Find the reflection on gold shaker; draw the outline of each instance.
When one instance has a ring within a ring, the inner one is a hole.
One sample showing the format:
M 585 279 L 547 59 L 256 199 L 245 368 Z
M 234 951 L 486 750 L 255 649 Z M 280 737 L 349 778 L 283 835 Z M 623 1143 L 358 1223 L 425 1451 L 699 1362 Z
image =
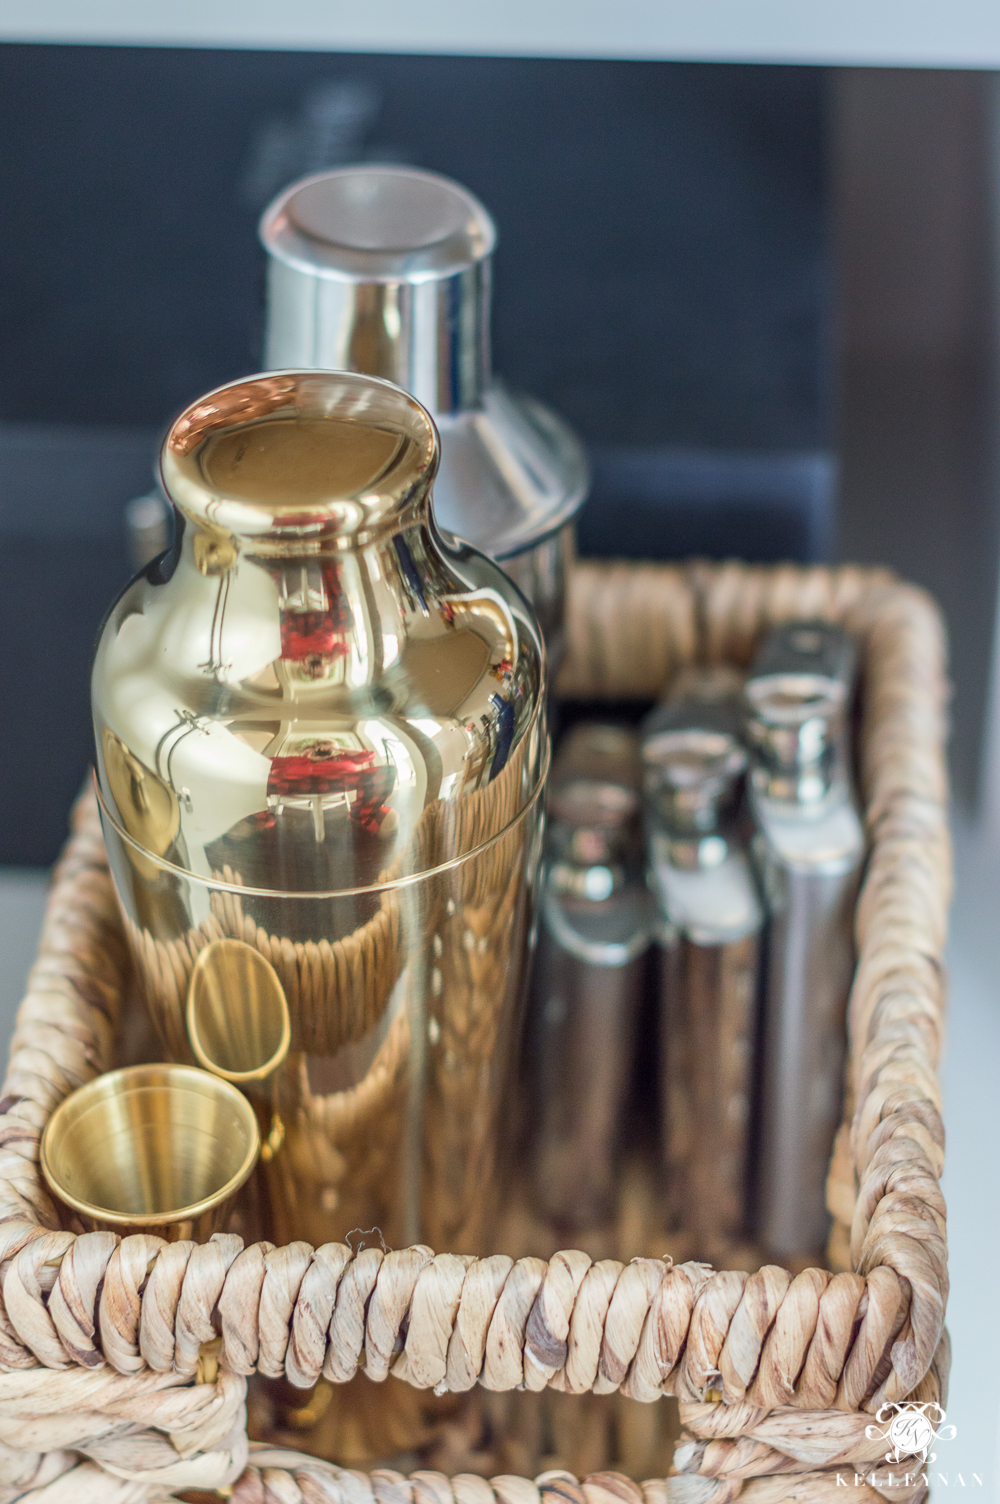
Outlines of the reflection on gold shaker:
M 130 585 L 113 608 L 99 644 L 92 682 L 100 800 L 111 864 L 143 990 L 169 1058 L 220 1067 L 252 1097 L 264 1132 L 270 1225 L 261 1230 L 276 1242 L 342 1240 L 352 1229 L 378 1227 L 389 1247 L 423 1240 L 442 1250 L 485 1251 L 498 1122 L 517 1030 L 540 839 L 540 797 L 547 765 L 542 646 L 530 609 L 495 564 L 436 533 L 428 506 L 439 446 L 432 422 L 416 401 L 388 383 L 349 373 L 284 371 L 236 382 L 199 400 L 176 421 L 164 445 L 161 473 L 178 515 L 178 546 Z

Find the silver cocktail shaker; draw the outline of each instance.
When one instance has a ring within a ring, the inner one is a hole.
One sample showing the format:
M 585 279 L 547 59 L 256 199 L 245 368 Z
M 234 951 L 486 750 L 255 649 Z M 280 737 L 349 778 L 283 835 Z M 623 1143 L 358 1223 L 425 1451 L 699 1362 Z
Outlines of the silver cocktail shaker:
M 586 1226 L 606 1219 L 613 1211 L 617 1162 L 653 913 L 642 878 L 638 821 L 640 805 L 637 737 L 623 727 L 590 723 L 576 726 L 563 742 L 550 785 L 548 850 L 534 978 L 531 1041 L 533 1076 L 533 1165 L 536 1200 L 543 1214 L 565 1226 Z
M 723 670 L 694 670 L 682 676 L 667 702 L 649 716 L 643 727 L 648 875 L 660 911 L 659 974 L 663 1132 L 669 1215 L 675 1225 L 683 1224 L 694 1236 L 696 1256 L 713 1255 L 744 1233 L 750 1165 L 751 1105 L 756 1046 L 758 964 L 764 911 L 751 861 L 738 829 L 736 803 L 748 757 L 738 737 L 740 682 L 737 675 Z
M 854 965 L 853 918 L 865 840 L 854 797 L 849 762 L 848 723 L 855 669 L 855 646 L 844 631 L 821 622 L 798 622 L 772 630 L 760 649 L 746 685 L 747 731 L 753 750 L 750 796 L 770 915 L 763 1034 L 758 1235 L 770 1253 L 780 1257 L 817 1250 L 826 1238 L 825 1183 L 833 1141 L 840 1118 L 846 1038 L 845 1011 Z
M 435 488 L 434 511 L 439 526 L 498 560 L 532 603 L 541 624 L 553 670 L 561 656 L 566 532 L 590 484 L 586 457 L 574 435 L 552 412 L 534 400 L 510 395 L 491 375 L 490 340 L 491 257 L 497 235 L 489 214 L 471 193 L 445 177 L 405 167 L 361 165 L 322 173 L 292 184 L 266 210 L 260 235 L 269 257 L 265 363 L 268 368 L 311 367 L 351 370 L 387 378 L 415 395 L 433 415 L 441 437 L 441 464 Z

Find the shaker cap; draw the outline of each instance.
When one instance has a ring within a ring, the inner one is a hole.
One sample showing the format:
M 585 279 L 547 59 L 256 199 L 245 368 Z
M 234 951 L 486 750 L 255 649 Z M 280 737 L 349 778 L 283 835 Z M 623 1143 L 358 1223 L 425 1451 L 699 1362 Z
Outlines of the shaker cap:
M 441 425 L 443 454 L 435 491 L 435 517 L 441 527 L 498 560 L 512 559 L 554 536 L 576 514 L 589 486 L 589 468 L 579 441 L 556 416 L 531 399 L 515 398 L 493 379 L 490 348 L 491 256 L 497 237 L 491 216 L 474 195 L 452 179 L 407 167 L 362 164 L 321 173 L 294 183 L 277 196 L 260 221 L 260 237 L 267 255 L 267 297 L 263 362 L 266 367 L 359 371 L 389 379 L 417 397 Z M 530 569 L 542 569 L 555 580 L 553 564 L 534 561 Z M 551 646 L 557 635 L 556 623 L 545 623 Z
M 161 473 L 168 496 L 193 520 L 221 539 L 235 534 L 257 551 L 279 551 L 283 541 L 308 537 L 337 546 L 353 546 L 375 535 L 383 524 L 425 499 L 438 464 L 438 439 L 432 420 L 416 400 L 384 380 L 354 373 L 292 370 L 249 377 L 216 389 L 187 408 L 170 427 L 161 453 Z
M 360 283 L 433 281 L 448 278 L 491 255 L 497 235 L 490 214 L 473 194 L 447 177 L 407 167 L 380 165 L 358 165 L 321 173 L 292 184 L 275 199 L 261 219 L 260 236 L 267 252 L 299 270 L 334 279 Z

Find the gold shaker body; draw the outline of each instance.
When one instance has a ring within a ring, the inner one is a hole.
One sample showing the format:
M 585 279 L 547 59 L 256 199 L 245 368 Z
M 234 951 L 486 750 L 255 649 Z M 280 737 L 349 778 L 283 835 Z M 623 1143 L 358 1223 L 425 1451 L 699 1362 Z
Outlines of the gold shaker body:
M 541 796 L 547 764 L 543 650 L 531 609 L 498 568 L 473 550 L 438 536 L 428 509 L 438 438 L 420 404 L 388 383 L 348 373 L 274 372 L 223 387 L 190 407 L 173 426 L 163 447 L 163 481 L 178 513 L 178 544 L 129 585 L 110 612 L 98 648 L 92 681 L 99 791 L 111 865 L 142 987 L 169 1059 L 193 1063 L 188 997 L 199 954 L 218 940 L 240 941 L 273 970 L 287 1006 L 289 1037 L 270 1068 L 241 1083 L 259 1111 L 271 1239 L 321 1243 L 377 1226 L 388 1247 L 419 1241 L 471 1253 L 486 1246 L 500 1114 L 518 1033 L 541 829 Z M 227 1025 L 237 1048 L 249 1024 L 236 1005 L 230 1017 L 212 1001 L 213 1048 L 225 1055 Z

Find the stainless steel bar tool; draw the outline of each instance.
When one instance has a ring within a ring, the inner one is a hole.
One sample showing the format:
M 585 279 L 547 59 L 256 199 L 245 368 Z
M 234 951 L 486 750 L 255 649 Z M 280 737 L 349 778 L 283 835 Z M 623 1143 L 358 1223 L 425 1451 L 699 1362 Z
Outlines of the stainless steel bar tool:
M 753 748 L 750 799 L 756 827 L 755 845 L 763 873 L 770 915 L 764 1004 L 757 1234 L 770 1253 L 783 1258 L 821 1248 L 828 1230 L 825 1185 L 832 1145 L 841 1114 L 846 1037 L 845 1016 L 854 963 L 853 919 L 865 840 L 852 785 L 849 752 L 849 720 L 855 672 L 855 645 L 845 632 L 824 622 L 791 622 L 772 631 L 761 646 L 746 684 L 747 734 Z
M 565 739 L 555 765 L 550 792 L 547 855 L 534 979 L 531 1040 L 534 1083 L 531 1114 L 536 1125 L 533 1149 L 533 1178 L 537 1204 L 546 1216 L 564 1226 L 588 1226 L 603 1221 L 613 1212 L 623 1116 L 628 1092 L 647 953 L 651 938 L 652 905 L 642 880 L 638 818 L 640 808 L 638 746 L 635 733 L 613 725 L 586 723 L 575 726 Z
M 659 906 L 659 985 L 663 1143 L 670 1222 L 691 1232 L 697 1256 L 713 1256 L 745 1232 L 750 1164 L 751 1103 L 757 1027 L 757 978 L 764 911 L 749 853 L 739 831 L 736 806 L 748 757 L 738 737 L 740 718 L 739 677 L 725 669 L 687 671 L 667 699 L 644 723 L 642 750 L 645 773 L 647 858 L 650 884 Z

